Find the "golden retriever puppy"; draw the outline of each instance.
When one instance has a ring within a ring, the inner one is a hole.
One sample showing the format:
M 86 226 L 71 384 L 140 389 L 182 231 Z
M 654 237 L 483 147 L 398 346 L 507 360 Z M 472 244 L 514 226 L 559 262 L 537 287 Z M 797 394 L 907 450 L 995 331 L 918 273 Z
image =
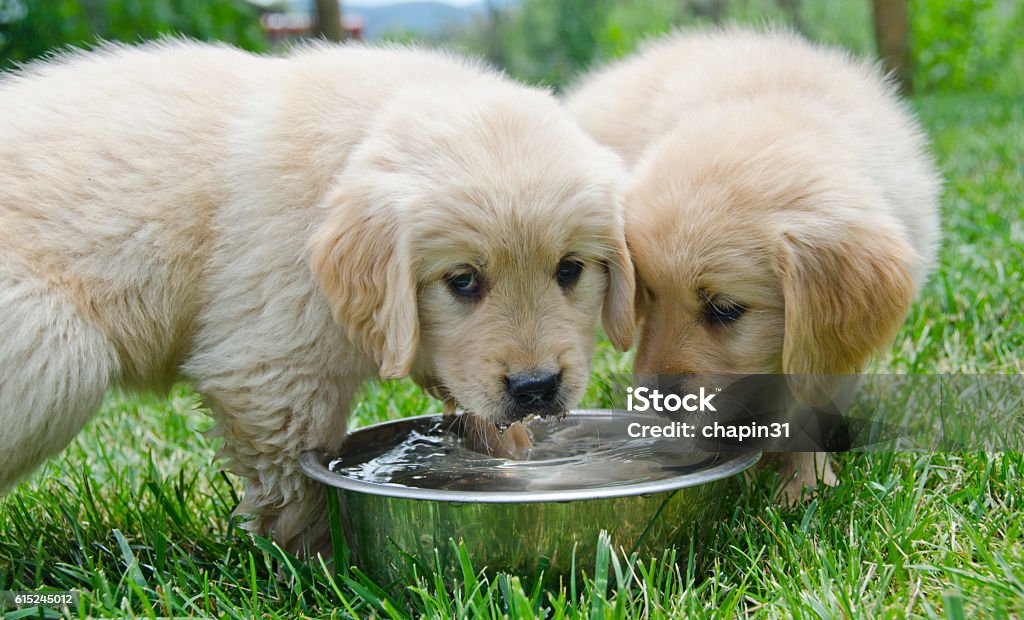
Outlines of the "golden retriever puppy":
M 413 377 L 431 392 L 492 422 L 563 411 L 576 403 L 586 384 L 598 315 L 613 342 L 623 349 L 632 343 L 634 275 L 625 244 L 619 194 L 626 174 L 619 157 L 587 136 L 550 94 L 519 85 L 468 60 L 418 49 L 310 46 L 283 58 L 256 56 L 223 46 L 174 41 L 61 56 L 3 77 L 0 85 L 0 493 L 65 446 L 92 416 L 109 385 L 161 390 L 181 376 L 191 381 L 217 416 L 230 469 L 248 482 L 239 512 L 253 516 L 250 526 L 295 549 L 323 534 L 322 494 L 298 471 L 297 458 L 307 448 L 339 449 L 353 393 L 368 376 Z
M 620 152 L 633 172 L 626 200 L 627 239 L 637 271 L 638 315 L 642 328 L 634 369 L 639 374 L 788 373 L 791 390 L 804 404 L 819 405 L 830 399 L 833 382 L 825 376 L 859 372 L 873 355 L 889 346 L 933 263 L 939 238 L 937 207 L 940 182 L 920 128 L 876 66 L 852 59 L 847 53 L 811 44 L 788 32 L 761 33 L 740 29 L 679 33 L 651 43 L 641 53 L 588 75 L 568 99 L 570 109 L 589 134 Z M 782 460 L 783 495 L 792 499 L 820 480 L 834 485 L 835 477 L 823 453 L 795 453 Z

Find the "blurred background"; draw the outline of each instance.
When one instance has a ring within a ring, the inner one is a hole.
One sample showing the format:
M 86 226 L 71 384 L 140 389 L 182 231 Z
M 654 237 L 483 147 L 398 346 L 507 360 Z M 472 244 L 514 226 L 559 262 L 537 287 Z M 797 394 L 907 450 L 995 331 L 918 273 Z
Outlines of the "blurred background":
M 812 39 L 844 46 L 860 55 L 878 55 L 897 76 L 905 92 L 962 91 L 1024 92 L 1024 3 L 1019 0 L 460 0 L 407 2 L 388 0 L 93 0 L 0 0 L 0 69 L 6 69 L 66 45 L 88 46 L 100 40 L 136 42 L 173 33 L 204 40 L 222 40 L 255 51 L 276 51 L 304 38 L 417 41 L 481 55 L 523 81 L 560 88 L 590 65 L 629 53 L 644 39 L 674 28 L 721 23 L 786 24 Z

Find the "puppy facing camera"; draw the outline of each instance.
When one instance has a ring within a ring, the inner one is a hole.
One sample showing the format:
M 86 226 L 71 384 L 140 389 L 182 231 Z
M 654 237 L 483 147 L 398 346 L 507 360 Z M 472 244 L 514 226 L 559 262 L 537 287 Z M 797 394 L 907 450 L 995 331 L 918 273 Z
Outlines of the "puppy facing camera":
M 364 379 L 412 376 L 425 389 L 495 425 L 533 414 L 558 414 L 576 405 L 586 387 L 598 319 L 621 350 L 632 344 L 634 272 L 625 243 L 620 198 L 625 175 L 620 158 L 588 137 L 551 95 L 516 83 L 469 60 L 416 48 L 307 45 L 282 58 L 252 55 L 225 46 L 170 41 L 134 47 L 113 45 L 29 64 L 0 81 L 0 368 L 0 493 L 69 443 L 92 416 L 109 386 L 162 391 L 183 377 L 200 392 L 218 420 L 228 467 L 248 484 L 238 512 L 252 516 L 247 526 L 260 533 L 271 532 L 286 549 L 321 548 L 327 533 L 322 490 L 298 470 L 298 457 L 309 449 L 339 450 L 345 438 L 350 401 Z

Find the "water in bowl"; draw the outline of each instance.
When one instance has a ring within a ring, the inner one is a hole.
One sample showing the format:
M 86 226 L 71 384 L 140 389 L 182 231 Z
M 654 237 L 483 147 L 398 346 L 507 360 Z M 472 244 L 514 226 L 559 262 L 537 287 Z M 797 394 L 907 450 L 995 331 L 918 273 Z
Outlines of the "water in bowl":
M 613 487 L 667 479 L 713 466 L 720 460 L 718 454 L 690 449 L 682 438 L 629 437 L 628 424 L 636 418 L 624 414 L 620 416 L 572 415 L 563 420 L 548 418 L 534 420 L 527 425 L 533 444 L 527 460 L 517 461 L 494 458 L 465 448 L 461 437 L 450 431 L 450 424 L 438 419 L 426 419 L 409 430 L 405 436 L 347 447 L 342 456 L 329 462 L 329 470 L 343 476 L 371 483 L 440 490 L 479 491 L 551 491 Z

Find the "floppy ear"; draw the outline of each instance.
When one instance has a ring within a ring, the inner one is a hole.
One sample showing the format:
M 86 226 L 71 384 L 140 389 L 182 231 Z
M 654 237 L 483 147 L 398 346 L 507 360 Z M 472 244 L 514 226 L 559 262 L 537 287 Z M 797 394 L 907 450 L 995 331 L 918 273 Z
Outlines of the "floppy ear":
M 844 227 L 838 235 L 828 229 L 833 236 L 823 235 L 820 223 L 814 233 L 801 236 L 791 232 L 783 235 L 780 263 L 785 302 L 785 330 L 782 365 L 794 393 L 807 404 L 822 405 L 831 400 L 835 378 L 827 376 L 860 372 L 873 353 L 888 347 L 904 319 L 916 292 L 908 267 L 916 253 L 906 242 L 890 232 L 862 227 Z
M 635 291 L 634 302 L 634 320 L 635 326 L 639 327 L 643 324 L 650 302 L 650 296 L 639 276 L 639 272 L 634 268 Z
M 636 292 L 634 269 L 624 236 L 620 231 L 614 242 L 613 253 L 607 263 L 609 282 L 602 309 L 602 321 L 604 329 L 612 344 L 620 351 L 627 351 L 632 347 L 633 341 L 635 290 Z
M 383 378 L 398 378 L 408 374 L 415 356 L 418 339 L 418 319 L 415 281 L 412 273 L 410 257 L 394 209 L 374 208 L 369 198 L 346 196 L 341 188 L 337 188 L 326 197 L 327 217 L 311 239 L 311 268 L 328 300 L 333 316 L 353 341 L 359 343 L 376 360 Z

